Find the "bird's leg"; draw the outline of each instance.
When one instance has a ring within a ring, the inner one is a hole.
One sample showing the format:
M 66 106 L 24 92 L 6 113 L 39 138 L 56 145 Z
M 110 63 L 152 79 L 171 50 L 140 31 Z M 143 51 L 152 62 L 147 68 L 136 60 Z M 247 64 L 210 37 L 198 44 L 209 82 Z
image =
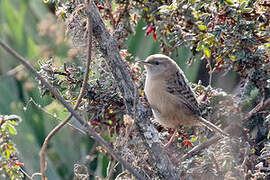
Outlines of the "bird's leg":
M 176 129 L 173 134 L 166 145 L 165 144 L 165 148 L 169 147 L 173 142 L 178 131 Z

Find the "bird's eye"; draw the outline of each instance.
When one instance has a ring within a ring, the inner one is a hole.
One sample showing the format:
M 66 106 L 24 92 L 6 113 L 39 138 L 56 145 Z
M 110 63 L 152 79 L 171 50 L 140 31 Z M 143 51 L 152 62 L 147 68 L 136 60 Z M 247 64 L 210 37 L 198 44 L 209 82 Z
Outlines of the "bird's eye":
M 154 62 L 155 65 L 159 65 L 160 63 L 157 61 Z

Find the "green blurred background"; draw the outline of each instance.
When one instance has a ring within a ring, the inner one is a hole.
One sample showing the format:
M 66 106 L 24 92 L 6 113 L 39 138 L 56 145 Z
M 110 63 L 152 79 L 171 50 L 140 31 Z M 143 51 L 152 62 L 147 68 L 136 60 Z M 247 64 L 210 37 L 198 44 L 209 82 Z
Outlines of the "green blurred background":
M 50 113 L 62 119 L 66 117 L 67 113 L 61 111 L 61 105 L 53 102 L 51 98 L 47 96 L 41 97 L 37 83 L 27 71 L 22 69 L 20 65 L 13 57 L 9 55 L 0 48 L 0 114 L 5 115 L 15 114 L 21 116 L 23 120 L 20 124 L 17 130 L 18 134 L 14 136 L 14 140 L 20 153 L 19 158 L 24 164 L 23 168 L 27 173 L 31 174 L 39 171 L 39 151 L 46 136 L 52 128 L 56 126 L 59 122 L 52 116 L 44 112 L 30 100 L 32 98 L 34 102 L 38 104 Z M 46 28 L 50 21 L 58 22 L 53 15 L 54 9 L 53 5 L 46 4 L 38 0 L 0 0 L 0 37 L 20 54 L 28 60 L 38 69 L 40 59 L 54 56 L 59 64 L 70 60 L 68 55 L 70 43 L 66 42 L 64 36 L 64 28 L 56 28 L 52 25 Z M 92 140 L 82 135 L 68 127 L 64 127 L 52 140 L 48 148 L 48 168 L 47 173 L 48 179 L 72 179 L 73 175 L 73 167 L 74 163 L 85 163 L 90 157 L 86 158 L 94 144 Z M 151 35 L 145 36 L 144 24 L 141 20 L 136 28 L 136 33 L 128 38 L 127 42 L 128 51 L 134 56 L 144 60 L 149 54 L 160 53 L 159 43 L 153 40 Z M 178 50 L 178 57 L 174 53 L 172 56 L 182 68 L 185 72 L 187 77 L 190 81 L 197 82 L 200 78 L 206 86 L 208 82 L 208 76 L 207 69 L 204 68 L 205 63 L 201 61 L 199 55 L 191 67 L 187 67 L 186 62 L 190 56 L 190 51 L 188 47 L 183 47 Z M 109 160 L 103 153 L 96 152 L 90 164 L 91 174 L 96 174 L 106 178 L 106 170 Z M 231 82 L 225 86 L 225 90 L 232 91 L 235 84 L 234 75 L 221 77 L 229 80 Z M 222 87 L 224 81 L 214 77 L 215 84 Z M 47 28 L 50 32 L 42 32 Z

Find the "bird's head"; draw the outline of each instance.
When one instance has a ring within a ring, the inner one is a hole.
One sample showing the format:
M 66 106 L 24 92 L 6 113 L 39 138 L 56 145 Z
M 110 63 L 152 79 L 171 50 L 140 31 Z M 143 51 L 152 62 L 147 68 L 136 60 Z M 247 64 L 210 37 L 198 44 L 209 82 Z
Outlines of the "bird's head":
M 163 72 L 174 71 L 178 68 L 176 67 L 178 67 L 176 63 L 169 57 L 165 55 L 161 54 L 155 54 L 150 56 L 144 61 L 137 61 L 140 63 L 144 65 L 147 72 L 147 75 L 154 76 L 155 76 L 165 73 Z

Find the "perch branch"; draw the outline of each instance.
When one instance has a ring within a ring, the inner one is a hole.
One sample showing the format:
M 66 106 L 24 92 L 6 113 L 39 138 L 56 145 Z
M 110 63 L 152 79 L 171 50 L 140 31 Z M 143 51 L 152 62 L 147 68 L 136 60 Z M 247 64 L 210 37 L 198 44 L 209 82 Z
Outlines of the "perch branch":
M 214 144 L 220 140 L 221 138 L 222 140 L 222 136 L 216 135 L 214 137 L 207 141 L 197 146 L 192 149 L 181 158 L 181 161 L 185 161 L 185 160 L 190 158 L 198 154 L 203 150 L 207 148 L 213 144 Z
M 207 141 L 197 146 L 192 149 L 181 158 L 182 162 L 183 161 L 194 156 L 198 154 L 203 150 L 207 148 L 213 144 L 217 143 L 222 137 L 220 135 L 216 135 Z M 231 137 L 241 137 L 245 140 L 247 140 L 247 136 L 242 127 L 241 127 L 236 123 L 232 123 L 227 127 L 225 128 L 225 132 L 227 132 L 230 136 Z
M 138 99 L 136 107 L 137 111 L 136 115 L 133 114 L 133 106 L 135 102 L 134 97 L 137 90 L 128 71 L 128 70 L 123 61 L 118 48 L 118 44 L 115 38 L 110 34 L 103 21 L 100 14 L 98 9 L 93 1 L 90 4 L 93 23 L 93 35 L 99 44 L 100 50 L 109 67 L 114 78 L 117 83 L 120 92 L 124 100 L 126 106 L 127 114 L 135 119 L 135 124 L 144 143 L 145 144 L 150 156 L 154 161 L 159 175 L 161 179 L 175 179 L 179 180 L 180 178 L 179 174 L 167 155 L 162 149 L 159 145 L 159 139 L 157 130 L 152 125 L 149 120 L 149 116 L 146 109 Z
M 85 90 L 87 85 L 89 74 L 89 72 L 91 60 L 92 38 L 92 26 L 91 15 L 88 13 L 87 12 L 88 16 L 88 41 L 87 48 L 88 46 L 87 53 L 87 57 L 86 68 L 83 79 L 82 86 L 80 90 L 79 96 L 78 96 L 76 104 L 74 106 L 74 110 L 76 110 L 78 108 L 81 101 L 84 95 Z M 45 168 L 46 164 L 45 155 L 47 147 L 48 144 L 53 136 L 63 127 L 69 122 L 72 117 L 72 114 L 70 114 L 67 118 L 55 127 L 48 135 L 45 139 L 45 140 L 41 149 L 40 156 L 40 168 L 42 176 L 41 175 L 42 180 L 45 180 Z M 87 4 L 85 4 L 85 9 L 87 6 Z
M 0 46 L 2 46 L 6 51 L 17 59 L 20 63 L 24 65 L 24 67 L 30 71 L 56 98 L 76 119 L 81 125 L 85 127 L 90 135 L 100 144 L 106 149 L 109 154 L 110 154 L 116 159 L 129 171 L 138 179 L 143 180 L 146 179 L 140 174 L 129 164 L 118 155 L 102 137 L 93 130 L 93 128 L 88 125 L 73 108 L 68 102 L 66 102 L 64 98 L 59 94 L 57 90 L 50 85 L 26 60 L 15 51 L 12 49 L 1 40 L 0 41 Z

